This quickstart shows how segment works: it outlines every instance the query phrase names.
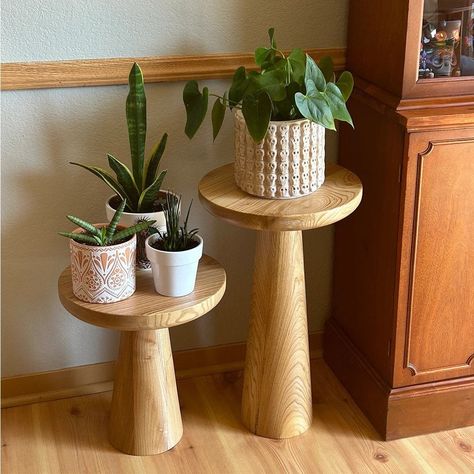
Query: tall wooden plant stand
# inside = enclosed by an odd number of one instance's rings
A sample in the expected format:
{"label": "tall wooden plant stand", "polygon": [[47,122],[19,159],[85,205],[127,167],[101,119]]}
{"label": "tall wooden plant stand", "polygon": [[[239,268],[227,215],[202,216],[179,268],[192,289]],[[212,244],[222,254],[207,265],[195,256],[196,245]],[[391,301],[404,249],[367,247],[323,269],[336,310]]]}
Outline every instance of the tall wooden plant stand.
{"label": "tall wooden plant stand", "polygon": [[140,455],[153,455],[169,450],[179,442],[183,432],[168,328],[186,323],[204,315],[217,305],[225,292],[226,278],[224,269],[212,258],[203,255],[199,265],[195,290],[189,295],[177,298],[164,297],[155,292],[151,272],[138,272],[137,277],[137,291],[129,298],[120,302],[108,304],[93,304],[80,301],[73,295],[70,267],[66,268],[60,276],[58,284],[60,300],[65,308],[77,318],[94,325],[121,331],[121,338],[115,378],[110,420],[110,441],[113,446],[127,454]]}
{"label": "tall wooden plant stand", "polygon": [[312,420],[312,405],[303,254],[302,231],[325,226],[343,219],[356,209],[362,198],[362,186],[357,176],[340,166],[328,165],[325,184],[316,192],[306,197],[289,200],[268,200],[249,195],[236,186],[233,176],[233,164],[229,164],[210,172],[200,181],[199,190],[201,202],[212,214],[240,227],[258,230],[252,297],[251,318],[245,369],[242,406],[243,423],[255,434],[272,438],[287,438],[299,435],[308,429]]}

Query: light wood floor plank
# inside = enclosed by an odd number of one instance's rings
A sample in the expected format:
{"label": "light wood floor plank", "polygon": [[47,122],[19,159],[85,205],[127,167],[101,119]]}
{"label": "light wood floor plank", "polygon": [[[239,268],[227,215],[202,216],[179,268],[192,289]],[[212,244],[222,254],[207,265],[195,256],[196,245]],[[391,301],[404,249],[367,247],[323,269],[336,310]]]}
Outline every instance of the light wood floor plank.
{"label": "light wood floor plank", "polygon": [[312,376],[314,421],[309,431],[297,438],[282,440],[273,440],[256,437],[245,429],[240,420],[240,405],[242,385],[242,374],[238,372],[185,379],[177,382],[185,432],[180,443],[172,450],[157,456],[137,457],[122,454],[110,446],[107,436],[107,423],[111,396],[111,392],[9,408],[2,410],[2,474],[137,474],[146,473],[175,474],[362,474],[370,473],[419,474],[453,474],[474,473],[474,427],[389,442],[383,442],[323,361],[318,359],[312,362]]}

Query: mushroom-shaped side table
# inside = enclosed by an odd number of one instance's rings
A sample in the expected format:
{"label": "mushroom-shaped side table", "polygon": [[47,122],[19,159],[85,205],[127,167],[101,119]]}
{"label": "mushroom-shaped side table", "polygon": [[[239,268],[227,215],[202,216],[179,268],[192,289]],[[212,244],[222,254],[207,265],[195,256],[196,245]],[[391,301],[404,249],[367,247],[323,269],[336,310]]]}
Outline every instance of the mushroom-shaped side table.
{"label": "mushroom-shaped side table", "polygon": [[168,328],[186,323],[204,315],[217,305],[225,292],[226,280],[225,270],[214,259],[204,255],[199,264],[195,289],[191,294],[176,298],[165,297],[155,293],[152,272],[137,272],[137,290],[130,298],[116,303],[104,304],[93,304],[80,301],[73,295],[70,267],[65,269],[59,279],[58,286],[61,303],[71,314],[84,321],[94,325],[122,331],[115,377],[110,420],[110,441],[113,446],[126,453],[136,455],[146,455],[157,454],[170,449],[178,443],[183,432]]}
{"label": "mushroom-shaped side table", "polygon": [[253,433],[270,438],[289,438],[300,434],[307,430],[312,420],[312,405],[303,254],[302,231],[332,224],[346,217],[356,209],[362,199],[362,184],[356,175],[342,167],[333,164],[327,167],[325,182],[321,188],[309,196],[288,200],[271,200],[259,198],[245,193],[236,186],[233,175],[233,164],[228,164],[212,171],[200,181],[199,190],[201,203],[214,215],[234,225],[258,231],[252,294],[251,316],[245,368],[242,407],[243,422]]}

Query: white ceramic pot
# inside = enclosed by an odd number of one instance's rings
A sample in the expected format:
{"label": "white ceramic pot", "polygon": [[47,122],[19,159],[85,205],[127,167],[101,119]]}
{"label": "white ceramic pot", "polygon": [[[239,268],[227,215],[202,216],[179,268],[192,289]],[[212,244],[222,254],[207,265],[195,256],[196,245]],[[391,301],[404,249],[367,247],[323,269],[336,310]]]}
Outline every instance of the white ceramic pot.
{"label": "white ceramic pot", "polygon": [[199,261],[203,252],[203,239],[198,235],[194,236],[200,243],[195,247],[188,250],[176,252],[171,252],[159,250],[150,245],[160,238],[159,235],[155,234],[147,238],[145,245],[147,257],[151,263],[155,288],[158,293],[163,295],[176,297],[186,295],[192,292],[194,289]]}
{"label": "white ceramic pot", "polygon": [[[143,219],[156,220],[156,222],[153,226],[160,230],[165,230],[166,228],[165,215],[163,211],[156,211],[158,212],[142,213],[138,213],[124,212],[119,222],[119,224],[125,227],[130,227],[136,224],[138,220]],[[145,238],[141,233],[137,235],[136,265],[139,270],[147,270],[151,269],[150,261],[146,258],[145,247],[146,231],[145,234]],[[110,222],[116,210],[110,204],[110,200],[117,196],[113,195],[108,198],[106,202],[106,212],[107,218]],[[159,192],[162,194],[164,200],[166,191]]]}
{"label": "white ceramic pot", "polygon": [[[71,269],[73,290],[74,295],[80,300],[92,303],[110,303],[123,300],[131,296],[135,291],[136,284],[135,271],[136,235],[121,244],[102,247],[91,246],[70,240]],[[73,232],[80,232],[82,229],[77,229]],[[100,226],[105,224],[97,224]]]}
{"label": "white ceramic pot", "polygon": [[235,179],[237,186],[249,194],[272,199],[287,199],[296,198],[310,194],[315,191],[323,184],[325,177],[325,128],[306,119],[290,121],[271,121],[266,137],[260,143],[255,143],[248,131],[242,112],[237,110],[234,117]]}

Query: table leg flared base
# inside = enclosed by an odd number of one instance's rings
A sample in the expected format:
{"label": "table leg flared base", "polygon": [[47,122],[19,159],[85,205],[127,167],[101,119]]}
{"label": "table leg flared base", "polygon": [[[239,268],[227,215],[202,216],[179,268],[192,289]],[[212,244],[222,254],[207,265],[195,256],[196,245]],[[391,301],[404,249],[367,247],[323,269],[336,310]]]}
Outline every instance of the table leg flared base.
{"label": "table leg flared base", "polygon": [[179,442],[183,431],[168,329],[131,331],[122,331],[115,377],[110,419],[109,436],[111,444],[122,452],[135,455],[153,455],[169,450]]}
{"label": "table leg flared base", "polygon": [[242,405],[242,414],[243,422],[249,430],[258,435],[271,438],[287,438],[296,436],[304,432],[310,427],[312,419],[312,405],[305,289],[302,232],[264,232],[258,232],[253,286],[251,316],[245,368]]}

